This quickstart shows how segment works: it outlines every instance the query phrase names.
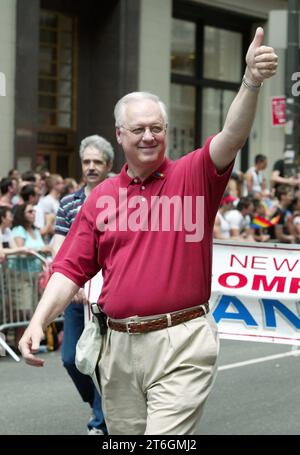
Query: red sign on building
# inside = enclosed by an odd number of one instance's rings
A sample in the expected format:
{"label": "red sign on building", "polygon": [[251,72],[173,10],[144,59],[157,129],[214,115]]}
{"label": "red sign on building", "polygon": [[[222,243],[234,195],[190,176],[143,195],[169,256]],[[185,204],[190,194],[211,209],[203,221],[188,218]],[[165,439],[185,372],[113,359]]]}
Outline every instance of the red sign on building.
{"label": "red sign on building", "polygon": [[272,126],[277,126],[284,125],[286,122],[286,98],[283,96],[279,97],[273,97],[272,100]]}

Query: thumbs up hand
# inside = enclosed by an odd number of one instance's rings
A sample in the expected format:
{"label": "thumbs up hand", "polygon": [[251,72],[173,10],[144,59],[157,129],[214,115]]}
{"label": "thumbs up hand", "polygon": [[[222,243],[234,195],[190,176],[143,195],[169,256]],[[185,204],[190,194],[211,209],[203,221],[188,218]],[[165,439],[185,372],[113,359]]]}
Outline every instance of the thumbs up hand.
{"label": "thumbs up hand", "polygon": [[272,77],[276,72],[278,64],[278,57],[275,53],[274,48],[262,45],[264,37],[264,31],[262,27],[258,27],[256,30],[256,33],[252,42],[249,47],[246,57],[247,68],[245,73],[248,80],[252,81],[254,85],[258,85],[264,81],[262,80]]}

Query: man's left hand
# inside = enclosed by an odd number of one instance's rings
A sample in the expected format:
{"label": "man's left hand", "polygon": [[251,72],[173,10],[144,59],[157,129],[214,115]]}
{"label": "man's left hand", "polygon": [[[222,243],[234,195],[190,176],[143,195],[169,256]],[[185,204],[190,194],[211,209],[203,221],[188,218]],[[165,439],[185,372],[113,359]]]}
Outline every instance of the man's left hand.
{"label": "man's left hand", "polygon": [[246,56],[246,60],[247,66],[245,75],[247,79],[255,85],[259,85],[261,83],[266,79],[272,77],[276,72],[278,64],[278,57],[275,53],[274,48],[262,45],[264,37],[264,31],[262,27],[257,27],[255,37],[250,45]]}

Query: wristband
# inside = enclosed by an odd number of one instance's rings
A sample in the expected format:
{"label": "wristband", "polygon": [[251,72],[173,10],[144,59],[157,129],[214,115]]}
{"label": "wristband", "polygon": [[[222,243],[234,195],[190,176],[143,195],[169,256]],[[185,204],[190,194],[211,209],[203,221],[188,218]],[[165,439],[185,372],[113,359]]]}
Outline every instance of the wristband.
{"label": "wristband", "polygon": [[262,86],[263,84],[263,82],[262,82],[258,85],[254,85],[247,80],[245,74],[242,79],[242,81],[243,85],[251,91],[256,92],[258,92]]}

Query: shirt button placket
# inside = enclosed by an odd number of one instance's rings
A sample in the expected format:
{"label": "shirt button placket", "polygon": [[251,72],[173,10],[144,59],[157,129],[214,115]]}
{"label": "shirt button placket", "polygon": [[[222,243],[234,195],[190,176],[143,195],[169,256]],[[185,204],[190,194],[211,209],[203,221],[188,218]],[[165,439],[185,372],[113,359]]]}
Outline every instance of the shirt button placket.
{"label": "shirt button placket", "polygon": [[[141,189],[142,191],[145,190],[145,186],[143,185],[141,185]],[[146,201],[145,197],[142,197],[142,202],[145,202]]]}

